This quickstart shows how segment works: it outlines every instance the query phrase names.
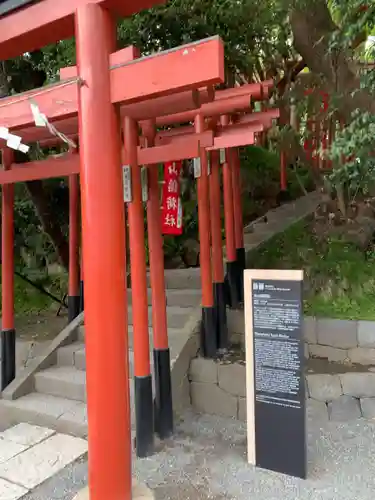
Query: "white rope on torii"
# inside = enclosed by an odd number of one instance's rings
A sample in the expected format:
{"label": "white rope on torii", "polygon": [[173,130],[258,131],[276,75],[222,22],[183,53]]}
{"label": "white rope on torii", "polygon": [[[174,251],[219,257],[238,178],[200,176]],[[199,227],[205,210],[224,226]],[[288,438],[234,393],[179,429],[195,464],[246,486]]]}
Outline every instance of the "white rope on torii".
{"label": "white rope on torii", "polygon": [[54,125],[48,121],[46,115],[41,112],[38,106],[32,98],[30,98],[30,104],[36,127],[44,127],[48,129],[51,134],[60,138],[64,142],[71,148],[76,149],[78,145],[74,141],[69,138],[64,134],[58,131]]}
{"label": "white rope on torii", "polygon": [[[76,149],[78,145],[64,134],[58,131],[54,125],[48,121],[46,115],[41,112],[37,104],[33,99],[39,95],[48,93],[56,88],[56,84],[53,84],[36,92],[29,96],[29,92],[16,100],[18,101],[11,100],[0,104],[0,108],[9,106],[17,102],[21,102],[27,100],[30,102],[31,109],[34,119],[35,125],[38,127],[46,127],[52,135],[57,136],[71,148]],[[14,150],[17,150],[25,154],[29,153],[30,147],[22,142],[22,137],[10,133],[8,128],[0,126],[0,138],[6,141],[8,147]],[[82,79],[78,77],[59,84],[59,87],[63,87],[77,83],[82,85]]]}
{"label": "white rope on torii", "polygon": [[29,146],[22,143],[22,139],[21,137],[14,134],[10,133],[8,128],[4,127],[0,127],[0,139],[2,139],[6,141],[6,146],[14,150],[17,150],[25,154],[29,152],[30,147]]}

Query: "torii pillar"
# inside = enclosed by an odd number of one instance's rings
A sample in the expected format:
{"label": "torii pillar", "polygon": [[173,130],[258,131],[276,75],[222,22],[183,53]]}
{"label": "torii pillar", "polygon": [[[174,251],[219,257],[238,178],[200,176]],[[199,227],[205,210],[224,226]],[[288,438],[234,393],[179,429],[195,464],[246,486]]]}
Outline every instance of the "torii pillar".
{"label": "torii pillar", "polygon": [[114,46],[116,27],[108,11],[97,4],[91,3],[78,7],[76,14],[76,39],[79,74],[83,81],[80,91],[80,138],[83,248],[84,254],[86,349],[87,357],[87,388],[89,448],[89,474],[90,500],[131,500],[131,450],[129,404],[129,374],[126,359],[128,355],[126,278],[125,273],[125,220],[122,182],[120,129],[116,111],[111,102],[109,62]]}
{"label": "torii pillar", "polygon": [[[16,373],[16,342],[15,323],[14,300],[14,184],[2,185],[2,253],[1,257],[2,269],[2,320],[1,343],[2,360],[1,367],[1,390],[3,390],[14,380]],[[13,161],[13,151],[5,147],[2,151],[2,159],[4,171],[10,169]]]}

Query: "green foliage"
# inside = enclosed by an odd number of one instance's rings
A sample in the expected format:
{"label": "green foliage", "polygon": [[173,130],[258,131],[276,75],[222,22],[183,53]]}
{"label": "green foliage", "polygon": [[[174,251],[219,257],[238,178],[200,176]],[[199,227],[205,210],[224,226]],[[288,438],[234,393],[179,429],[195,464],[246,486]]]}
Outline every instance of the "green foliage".
{"label": "green foliage", "polygon": [[[15,300],[15,310],[16,316],[21,316],[29,314],[37,314],[45,311],[49,311],[56,307],[56,303],[52,301],[49,297],[41,293],[36,289],[17,276],[15,276],[14,298]],[[31,277],[35,283],[43,287],[58,298],[62,298],[65,292],[67,283],[67,279],[66,275],[57,276],[53,278],[34,273]],[[1,282],[1,271],[0,273],[0,284]],[[0,315],[1,313],[1,302],[0,304]]]}
{"label": "green foliage", "polygon": [[[270,207],[277,205],[280,191],[280,159],[278,153],[256,146],[249,146],[241,149],[241,173],[243,217],[245,224],[264,214]],[[198,232],[198,210],[196,196],[196,183],[192,182],[183,199],[183,223],[184,233],[179,237],[164,237],[164,249],[167,257],[182,255],[184,242],[188,239],[199,239]],[[300,167],[297,180],[296,172],[292,169],[288,173],[288,194],[290,199],[295,199],[302,195],[301,184],[309,191],[313,185],[309,170]],[[222,210],[222,222],[223,238],[225,237],[224,226],[224,214]]]}
{"label": "green foliage", "polygon": [[358,194],[368,194],[375,183],[375,150],[374,146],[375,128],[375,115],[356,111],[353,115],[353,120],[342,130],[337,132],[336,138],[331,149],[330,156],[334,162],[334,169],[327,177],[333,185],[345,187],[349,199],[353,199]]}
{"label": "green foliage", "polygon": [[303,269],[305,276],[305,311],[309,314],[322,317],[333,317],[349,319],[375,319],[375,252],[373,248],[365,254],[354,245],[343,240],[328,236],[323,240],[313,235],[309,223],[301,222],[269,241],[265,246],[253,253],[253,268],[280,269]]}
{"label": "green foliage", "polygon": [[[249,146],[242,149],[241,160],[241,173],[245,195],[251,200],[257,200],[269,197],[276,197],[280,190],[280,157],[277,151],[273,151],[257,146]],[[310,192],[314,185],[309,171],[306,167],[295,165],[287,169],[287,189],[291,199],[295,199],[303,194],[301,185]]]}
{"label": "green foliage", "polygon": [[367,36],[370,35],[375,26],[375,7],[372,1],[368,0],[330,0],[332,14],[338,25],[338,27],[333,36],[331,42],[331,49],[348,50],[353,46],[353,42],[360,37],[366,40]]}
{"label": "green foliage", "polygon": [[[352,114],[351,119],[341,130],[337,131],[329,155],[334,163],[334,170],[328,177],[330,182],[335,186],[344,186],[347,191],[349,200],[358,194],[367,194],[375,183],[375,115],[368,111],[356,109]],[[363,70],[360,74],[360,87],[355,93],[365,90],[375,96],[375,73],[373,68]],[[375,62],[375,50],[371,50],[371,57]],[[374,24],[375,22],[375,10],[374,12]]]}
{"label": "green foliage", "polygon": [[136,15],[132,18],[121,22],[119,26],[119,35],[123,45],[134,44],[142,49],[146,53],[167,49],[208,37],[218,35],[222,37],[225,43],[225,52],[228,68],[233,72],[243,74],[251,81],[253,74],[258,74],[262,65],[268,68],[275,66],[282,66],[283,62],[280,54],[290,53],[290,46],[288,38],[287,13],[282,1],[268,0],[264,2],[257,2],[253,0],[170,0],[167,4],[148,10]]}

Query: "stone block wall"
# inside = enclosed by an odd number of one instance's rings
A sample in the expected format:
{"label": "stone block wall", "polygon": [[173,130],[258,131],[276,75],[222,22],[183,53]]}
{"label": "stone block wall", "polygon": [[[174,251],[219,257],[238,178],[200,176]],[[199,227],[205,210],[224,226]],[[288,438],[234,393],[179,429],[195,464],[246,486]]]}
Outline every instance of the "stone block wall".
{"label": "stone block wall", "polygon": [[307,397],[326,405],[329,418],[336,421],[345,421],[363,416],[364,418],[371,419],[375,419],[375,373],[357,373],[350,372],[341,374],[306,374],[306,381]]}
{"label": "stone block wall", "polygon": [[[196,358],[191,361],[189,376],[190,382],[190,391],[192,406],[196,411],[246,421],[246,370],[244,361],[238,361],[233,363],[217,361],[200,358]],[[336,375],[326,374],[306,374],[305,378],[306,388],[306,397],[315,408],[319,407],[320,413],[325,413],[327,419],[338,421],[346,421],[362,417],[369,419],[375,419],[375,373],[355,373],[351,372]]]}
{"label": "stone block wall", "polygon": [[246,373],[244,362],[228,363],[200,358],[196,358],[191,361],[189,376],[191,400],[193,408],[200,412],[238,419],[244,421],[246,417]]}
{"label": "stone block wall", "polygon": [[[321,358],[346,365],[359,364],[368,368],[361,368],[362,372],[356,372],[348,368],[347,373],[331,374],[305,373],[306,395],[310,404],[331,420],[344,421],[360,417],[375,419],[375,321],[351,321],[306,317],[304,321],[305,350],[306,357]],[[192,407],[198,411],[246,421],[246,371],[244,361],[218,361],[196,358],[191,361],[189,376]],[[228,326],[233,341],[244,344],[244,311],[228,311]]]}
{"label": "stone block wall", "polygon": [[359,321],[328,319],[320,319],[308,317],[305,320],[305,340],[307,345],[306,352],[311,357],[320,358],[324,358],[334,362],[346,362],[364,365],[375,365],[375,321]]}

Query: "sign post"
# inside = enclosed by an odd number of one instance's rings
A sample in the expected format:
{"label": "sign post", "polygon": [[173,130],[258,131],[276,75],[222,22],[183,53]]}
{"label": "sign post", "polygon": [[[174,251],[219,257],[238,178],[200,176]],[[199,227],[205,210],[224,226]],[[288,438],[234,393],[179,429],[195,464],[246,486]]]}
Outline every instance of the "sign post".
{"label": "sign post", "polygon": [[303,328],[302,316],[303,312],[302,294],[303,272],[290,270],[246,270],[244,274],[245,287],[245,321],[246,343],[248,450],[248,462],[258,467],[301,478],[306,478],[306,441]]}

